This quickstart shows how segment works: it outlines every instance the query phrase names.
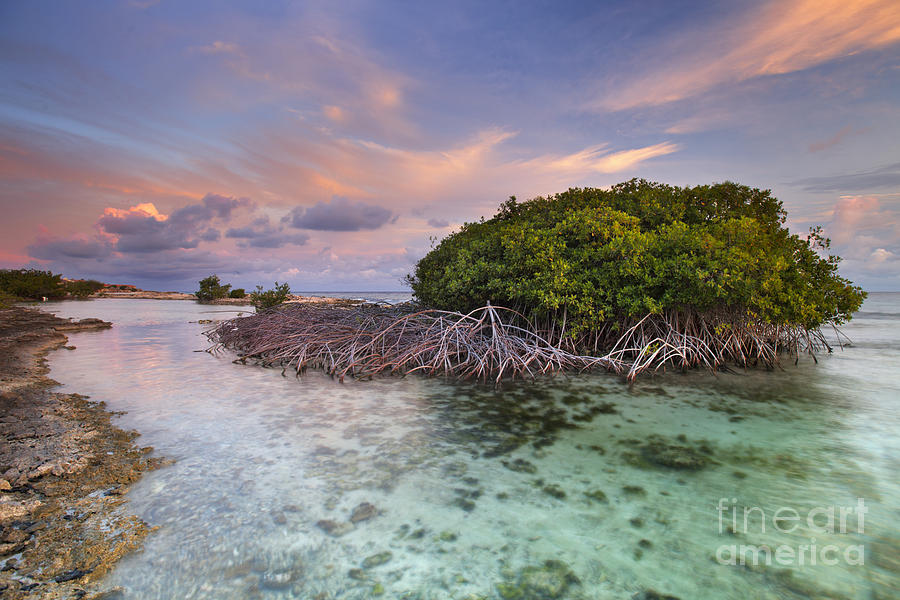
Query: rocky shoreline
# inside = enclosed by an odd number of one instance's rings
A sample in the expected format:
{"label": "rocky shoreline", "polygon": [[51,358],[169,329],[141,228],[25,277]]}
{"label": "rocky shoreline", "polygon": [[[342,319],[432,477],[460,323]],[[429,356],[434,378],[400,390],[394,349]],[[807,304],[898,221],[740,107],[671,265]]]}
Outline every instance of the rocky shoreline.
{"label": "rocky shoreline", "polygon": [[48,378],[47,353],[60,348],[71,349],[64,332],[103,329],[112,325],[96,318],[73,322],[35,309],[15,307],[0,311],[0,511],[0,597],[13,600],[37,598],[100,598],[98,580],[124,555],[138,548],[151,527],[126,511],[124,493],[143,471],[160,466],[162,459],[151,457],[152,449],[136,446],[137,432],[123,430],[111,424],[112,413],[101,403],[89,401],[84,395],[55,393],[58,383]]}

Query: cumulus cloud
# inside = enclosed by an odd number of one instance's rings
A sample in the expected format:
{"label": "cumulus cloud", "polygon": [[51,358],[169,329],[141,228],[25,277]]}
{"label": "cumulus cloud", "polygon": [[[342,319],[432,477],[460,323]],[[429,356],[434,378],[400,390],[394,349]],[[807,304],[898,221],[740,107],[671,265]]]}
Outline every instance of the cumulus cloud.
{"label": "cumulus cloud", "polygon": [[67,238],[59,238],[41,234],[28,248],[29,255],[40,260],[105,259],[114,254],[143,254],[174,250],[196,249],[201,242],[215,242],[221,238],[221,232],[211,224],[215,222],[226,223],[231,220],[235,209],[254,206],[250,199],[208,194],[198,202],[179,208],[168,215],[161,213],[153,203],[141,203],[126,209],[107,207],[95,223],[96,233],[92,236],[81,234]]}
{"label": "cumulus cloud", "polygon": [[310,237],[304,233],[294,233],[284,231],[284,223],[277,226],[272,225],[268,216],[264,216],[255,220],[249,225],[241,227],[231,228],[226,231],[225,237],[241,240],[237,243],[242,247],[271,248],[279,248],[285,245],[305,245]]}
{"label": "cumulus cloud", "polygon": [[891,194],[881,197],[870,195],[842,196],[833,206],[830,220],[824,224],[825,233],[832,239],[832,250],[845,259],[840,271],[864,287],[878,289],[895,289],[900,282],[897,275],[900,264],[900,209],[896,204],[897,194]]}
{"label": "cumulus cloud", "polygon": [[898,255],[890,251],[883,248],[877,248],[871,252],[870,257],[873,263],[878,264],[890,261],[897,261]]}
{"label": "cumulus cloud", "polygon": [[296,207],[283,219],[294,228],[327,231],[356,231],[377,229],[396,219],[391,211],[382,207],[361,202],[352,202],[346,198],[337,196],[328,203],[320,202],[308,208]]}
{"label": "cumulus cloud", "polygon": [[900,245],[900,215],[895,208],[883,205],[877,196],[847,196],[840,199],[833,208],[831,221],[825,228],[834,242],[843,245],[858,244],[861,240],[870,239],[869,244],[861,245],[862,251],[867,254],[874,250],[873,246]]}
{"label": "cumulus cloud", "polygon": [[209,225],[216,220],[226,222],[230,220],[234,211],[242,207],[253,207],[252,202],[246,198],[235,198],[208,193],[200,202],[185,206],[174,211],[169,215],[161,214],[153,203],[144,203],[125,209],[107,208],[96,224],[101,233],[109,238],[117,251],[129,253],[143,253],[174,249],[195,249],[201,241],[217,241],[221,233]]}

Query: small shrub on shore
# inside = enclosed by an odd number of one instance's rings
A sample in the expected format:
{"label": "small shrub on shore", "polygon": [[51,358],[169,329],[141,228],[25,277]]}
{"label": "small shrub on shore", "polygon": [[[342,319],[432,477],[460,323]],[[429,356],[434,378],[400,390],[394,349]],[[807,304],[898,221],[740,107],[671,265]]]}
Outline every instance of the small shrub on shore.
{"label": "small shrub on shore", "polygon": [[76,280],[65,282],[65,290],[68,295],[77,298],[86,298],[90,296],[103,288],[104,284],[95,280]]}
{"label": "small shrub on shore", "polygon": [[231,284],[222,285],[218,276],[214,274],[206,278],[199,281],[199,289],[195,294],[199,301],[206,302],[227,297],[229,295]]}
{"label": "small shrub on shore", "polygon": [[262,286],[257,286],[256,291],[250,293],[250,300],[252,305],[256,308],[257,312],[265,310],[284,303],[290,295],[290,287],[288,283],[279,284],[276,280],[274,289],[264,291]]}
{"label": "small shrub on shore", "polygon": [[241,299],[247,296],[246,292],[244,288],[237,288],[230,291],[228,295],[229,298],[237,299]]}
{"label": "small shrub on shore", "polygon": [[0,289],[0,309],[8,308],[12,306],[14,302],[15,302],[19,299]]}

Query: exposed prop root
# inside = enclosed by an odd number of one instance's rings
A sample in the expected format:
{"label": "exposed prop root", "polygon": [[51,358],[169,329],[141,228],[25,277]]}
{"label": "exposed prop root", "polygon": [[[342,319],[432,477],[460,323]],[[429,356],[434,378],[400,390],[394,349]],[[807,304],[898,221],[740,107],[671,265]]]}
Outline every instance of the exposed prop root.
{"label": "exposed prop root", "polygon": [[[632,381],[639,373],[672,367],[680,369],[703,367],[716,371],[729,365],[776,367],[781,353],[797,354],[831,348],[821,331],[759,323],[726,314],[674,313],[648,316],[636,321],[603,328],[577,340],[558,334],[559,343],[550,342],[558,336],[552,329],[539,330],[521,314],[510,309],[488,305],[466,314],[436,310],[418,310],[364,306],[349,309],[330,306],[288,305],[270,312],[224,321],[206,334],[212,343],[211,352],[227,349],[238,352],[241,364],[250,359],[269,367],[275,365],[301,372],[308,368],[319,368],[343,381],[344,377],[367,378],[382,374],[420,373],[471,379],[531,378],[543,374],[599,368],[626,375]],[[610,348],[604,356],[579,354],[579,348]]]}

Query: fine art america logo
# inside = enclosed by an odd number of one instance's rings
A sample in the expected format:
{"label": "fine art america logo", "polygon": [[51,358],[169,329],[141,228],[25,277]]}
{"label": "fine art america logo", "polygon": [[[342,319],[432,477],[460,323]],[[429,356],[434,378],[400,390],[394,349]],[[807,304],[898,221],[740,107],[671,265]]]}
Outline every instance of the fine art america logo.
{"label": "fine art america logo", "polygon": [[858,498],[856,506],[833,506],[812,508],[803,513],[792,507],[784,506],[767,511],[757,506],[738,506],[736,498],[721,498],[717,506],[719,535],[758,534],[796,534],[807,543],[771,545],[767,544],[723,544],[716,550],[716,559],[720,564],[729,565],[814,565],[820,564],[834,567],[842,561],[850,565],[863,565],[865,549],[863,544],[849,545],[817,542],[816,534],[831,541],[834,535],[851,533],[860,535],[864,533],[865,516],[868,511],[863,498]]}

